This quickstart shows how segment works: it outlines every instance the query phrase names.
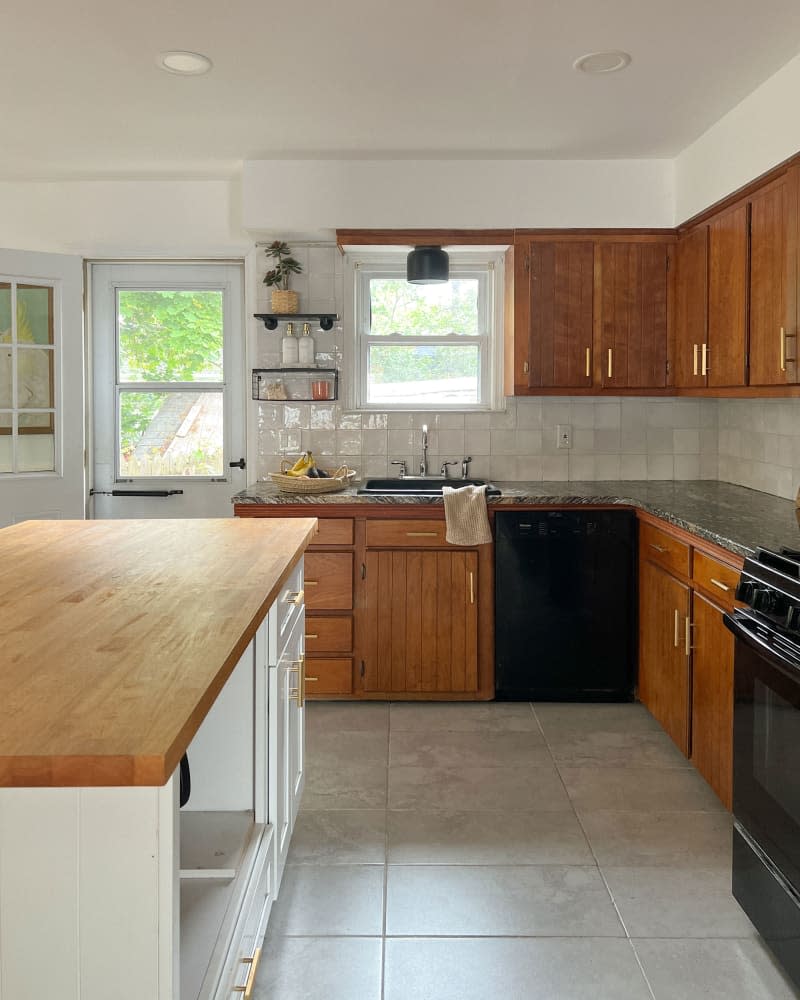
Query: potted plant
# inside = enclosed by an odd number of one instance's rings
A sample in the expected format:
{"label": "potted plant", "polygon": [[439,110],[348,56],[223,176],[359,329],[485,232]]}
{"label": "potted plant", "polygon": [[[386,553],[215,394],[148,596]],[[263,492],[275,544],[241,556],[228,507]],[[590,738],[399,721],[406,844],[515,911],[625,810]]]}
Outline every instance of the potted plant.
{"label": "potted plant", "polygon": [[298,312],[299,306],[299,298],[298,293],[289,289],[289,275],[302,273],[302,266],[292,255],[291,248],[284,241],[274,241],[265,250],[266,255],[274,261],[274,267],[267,272],[263,280],[264,284],[273,288],[271,299],[271,305],[273,313],[286,313],[290,314]]}

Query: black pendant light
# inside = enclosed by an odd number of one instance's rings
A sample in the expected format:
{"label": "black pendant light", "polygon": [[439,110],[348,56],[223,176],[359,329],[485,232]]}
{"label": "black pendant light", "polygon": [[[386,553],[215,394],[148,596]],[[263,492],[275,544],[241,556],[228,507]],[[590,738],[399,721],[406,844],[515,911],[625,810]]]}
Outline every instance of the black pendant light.
{"label": "black pendant light", "polygon": [[407,256],[407,282],[421,284],[446,283],[449,279],[449,256],[440,246],[417,246]]}

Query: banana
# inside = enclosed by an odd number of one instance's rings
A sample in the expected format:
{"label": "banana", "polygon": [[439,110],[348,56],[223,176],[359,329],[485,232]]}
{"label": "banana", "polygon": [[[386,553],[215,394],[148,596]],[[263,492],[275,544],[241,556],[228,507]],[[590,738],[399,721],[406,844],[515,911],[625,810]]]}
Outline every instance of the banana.
{"label": "banana", "polygon": [[290,474],[302,474],[302,470],[306,467],[309,457],[309,453],[303,452],[301,456],[288,472]]}

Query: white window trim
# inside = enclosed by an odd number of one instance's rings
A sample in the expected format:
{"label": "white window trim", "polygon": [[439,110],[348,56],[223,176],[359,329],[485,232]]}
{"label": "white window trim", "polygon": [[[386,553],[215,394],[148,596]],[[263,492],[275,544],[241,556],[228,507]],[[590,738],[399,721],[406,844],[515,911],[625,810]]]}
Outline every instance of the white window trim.
{"label": "white window trim", "polygon": [[[474,343],[480,347],[480,386],[481,402],[476,404],[440,403],[434,409],[451,412],[484,412],[504,410],[503,379],[503,345],[505,254],[501,251],[477,248],[471,251],[449,252],[451,276],[476,276],[480,278],[479,301],[481,324],[487,333],[479,337],[465,337],[461,335],[425,337],[425,344]],[[422,407],[413,404],[367,403],[367,354],[370,343],[391,344],[409,344],[409,337],[368,337],[366,324],[369,313],[369,279],[373,277],[394,277],[405,274],[405,264],[408,248],[402,247],[393,252],[347,253],[345,314],[353,316],[345,359],[352,376],[344,387],[344,398],[349,408],[367,412],[420,412]]]}

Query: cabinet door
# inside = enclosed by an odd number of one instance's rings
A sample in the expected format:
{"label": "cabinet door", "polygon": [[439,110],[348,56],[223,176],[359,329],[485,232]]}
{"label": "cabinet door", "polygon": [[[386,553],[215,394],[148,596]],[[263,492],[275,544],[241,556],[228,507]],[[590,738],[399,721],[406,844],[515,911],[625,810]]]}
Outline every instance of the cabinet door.
{"label": "cabinet door", "polygon": [[364,688],[369,692],[473,692],[477,690],[478,555],[472,551],[393,551],[375,550],[367,552],[366,559]]}
{"label": "cabinet door", "polygon": [[754,385],[777,385],[798,382],[797,349],[797,174],[792,170],[756,194],[751,200],[750,243],[750,269],[749,384]]}
{"label": "cabinet door", "polygon": [[599,313],[602,383],[605,388],[653,388],[666,386],[668,248],[666,244],[630,243],[608,243],[599,245],[597,252],[599,263],[596,279],[599,289]]}
{"label": "cabinet door", "polygon": [[558,243],[530,242],[527,273],[528,309],[527,327],[520,334],[527,337],[529,368],[526,381],[529,387],[567,388],[592,386],[593,287],[594,251],[592,242]]}
{"label": "cabinet door", "polygon": [[682,236],[677,244],[676,309],[674,366],[674,385],[679,388],[704,387],[708,380],[703,370],[704,346],[707,352],[708,290],[708,226],[701,225]]}
{"label": "cabinet door", "polygon": [[734,643],[733,637],[724,626],[722,609],[695,592],[692,599],[693,615],[692,726],[692,762],[712,787],[727,808],[731,808],[732,797],[733,667]]}
{"label": "cabinet door", "polygon": [[745,386],[746,361],[748,246],[748,205],[742,202],[713,218],[709,223],[708,330],[708,386]]}
{"label": "cabinet door", "polygon": [[640,639],[638,693],[639,698],[687,757],[689,745],[689,660],[686,648],[686,633],[689,611],[689,588],[652,563],[642,560],[640,567]]}

